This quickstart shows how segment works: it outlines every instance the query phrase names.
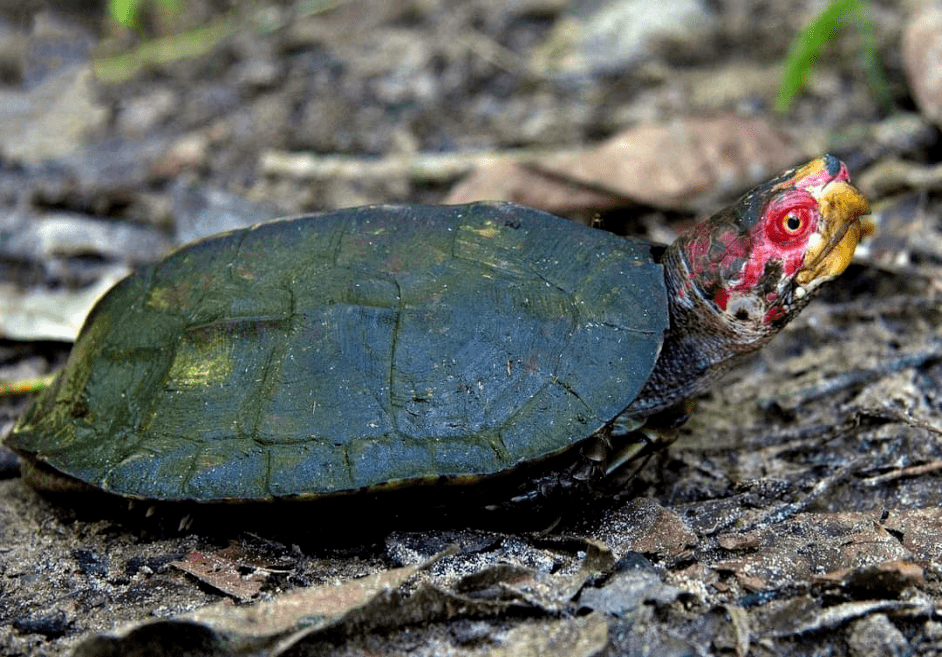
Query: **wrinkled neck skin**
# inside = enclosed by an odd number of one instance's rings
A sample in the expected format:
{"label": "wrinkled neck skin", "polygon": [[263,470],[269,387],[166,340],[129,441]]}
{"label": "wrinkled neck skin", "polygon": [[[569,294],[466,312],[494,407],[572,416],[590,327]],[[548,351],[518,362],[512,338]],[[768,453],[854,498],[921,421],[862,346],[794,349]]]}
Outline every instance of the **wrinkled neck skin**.
{"label": "wrinkled neck skin", "polygon": [[[774,326],[753,322],[736,322],[705,298],[699,287],[693,284],[688,263],[682,252],[686,240],[682,238],[675,241],[665,252],[663,263],[669,303],[670,326],[653,372],[638,397],[626,410],[629,415],[644,417],[666,410],[707,390],[714,381],[749,354],[767,343],[781,327],[784,321],[776,322]],[[787,315],[792,316],[810,299],[806,297],[800,301],[791,298]]]}

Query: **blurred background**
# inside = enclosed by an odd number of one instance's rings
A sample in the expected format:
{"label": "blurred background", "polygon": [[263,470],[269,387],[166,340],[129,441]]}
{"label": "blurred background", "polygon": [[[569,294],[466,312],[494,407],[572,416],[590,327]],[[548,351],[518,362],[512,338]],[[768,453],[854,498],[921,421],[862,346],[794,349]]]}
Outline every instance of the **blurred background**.
{"label": "blurred background", "polygon": [[[129,271],[201,236],[282,216],[372,203],[454,203],[480,199],[510,199],[617,232],[669,241],[678,229],[783,169],[828,151],[842,158],[871,203],[870,234],[847,273],[732,384],[708,397],[669,457],[646,472],[652,523],[632,522],[654,534],[587,534],[648,556],[677,591],[679,611],[644,636],[664,654],[825,654],[792,638],[811,628],[839,654],[922,654],[913,646],[942,642],[942,624],[922,614],[845,628],[852,616],[826,617],[819,605],[876,598],[897,603],[907,590],[938,607],[941,448],[940,283],[942,279],[942,4],[935,2],[876,0],[500,0],[86,1],[0,0],[0,383],[0,436],[9,429],[45,376],[59,369],[93,300]],[[13,455],[0,447],[0,592],[8,601],[0,615],[0,653],[61,654],[83,634],[142,613],[125,611],[129,600],[158,615],[216,599],[166,564],[197,544],[139,542],[109,524],[78,522],[30,494],[19,480]],[[358,575],[403,563],[403,554],[431,556],[394,539],[350,558],[348,552],[317,562],[285,548],[296,585]],[[783,537],[818,531],[818,519],[746,538],[715,539],[716,527],[732,527],[738,515],[792,499],[810,499],[833,524],[800,546]],[[869,584],[864,565],[927,563],[929,579],[900,566],[858,595],[845,582]],[[822,571],[843,589],[821,603]],[[20,575],[36,569],[51,585],[33,590]],[[812,605],[791,617],[774,600]],[[749,637],[766,637],[765,652],[751,653]],[[681,633],[691,652],[667,650]],[[866,534],[890,517],[894,529]],[[868,545],[849,557],[845,545]],[[656,533],[683,527],[669,540]]]}
{"label": "blurred background", "polygon": [[108,2],[6,2],[0,4],[0,264],[0,338],[70,340],[93,297],[133,266],[154,260],[175,244],[272,217],[371,203],[512,199],[621,232],[671,239],[673,223],[713,210],[751,185],[793,164],[827,151],[841,156],[870,197],[938,189],[942,102],[940,12],[932,3],[844,0],[789,3],[736,0],[608,0],[316,1],[238,3],[221,0],[112,0]]}

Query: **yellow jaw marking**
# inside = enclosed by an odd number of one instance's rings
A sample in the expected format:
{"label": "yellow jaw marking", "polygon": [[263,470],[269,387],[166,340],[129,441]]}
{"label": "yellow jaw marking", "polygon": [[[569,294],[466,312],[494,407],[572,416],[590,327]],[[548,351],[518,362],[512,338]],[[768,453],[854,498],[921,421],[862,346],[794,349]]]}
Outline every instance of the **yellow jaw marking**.
{"label": "yellow jaw marking", "polygon": [[822,282],[841,274],[848,266],[861,236],[860,215],[869,212],[869,205],[865,197],[854,187],[845,181],[833,181],[820,187],[810,187],[806,189],[819,201],[819,222],[816,237],[810,240],[804,268],[797,275],[797,280],[800,285]]}

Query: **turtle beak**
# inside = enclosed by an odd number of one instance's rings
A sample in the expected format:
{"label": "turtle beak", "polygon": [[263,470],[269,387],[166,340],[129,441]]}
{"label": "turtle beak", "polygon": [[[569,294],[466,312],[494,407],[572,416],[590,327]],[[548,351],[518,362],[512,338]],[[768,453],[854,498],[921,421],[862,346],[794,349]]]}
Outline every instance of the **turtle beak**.
{"label": "turtle beak", "polygon": [[[796,276],[797,283],[804,287],[816,285],[842,273],[850,263],[862,233],[859,217],[869,212],[869,203],[860,191],[849,183],[845,166],[831,156],[824,156],[803,167],[799,173],[806,169],[807,183],[802,185],[818,202],[819,208],[818,230],[810,239],[803,266]],[[836,166],[829,159],[838,162]]]}

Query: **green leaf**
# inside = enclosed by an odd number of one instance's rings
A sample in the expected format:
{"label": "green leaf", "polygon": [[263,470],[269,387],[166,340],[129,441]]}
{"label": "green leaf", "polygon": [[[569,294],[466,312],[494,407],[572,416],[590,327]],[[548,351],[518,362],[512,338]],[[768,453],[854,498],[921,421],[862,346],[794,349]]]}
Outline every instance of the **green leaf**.
{"label": "green leaf", "polygon": [[834,0],[801,31],[792,43],[785,63],[782,82],[777,100],[776,109],[783,113],[788,110],[795,98],[802,90],[822,48],[832,41],[840,30],[850,21],[861,6],[861,0]]}
{"label": "green leaf", "polygon": [[142,0],[110,0],[109,5],[109,12],[113,18],[131,29],[138,29],[138,9]]}
{"label": "green leaf", "polygon": [[[141,4],[145,0],[109,0],[109,12],[113,18],[127,27],[135,30],[140,31],[139,17]],[[182,5],[182,0],[157,0],[157,2],[177,11]]]}

